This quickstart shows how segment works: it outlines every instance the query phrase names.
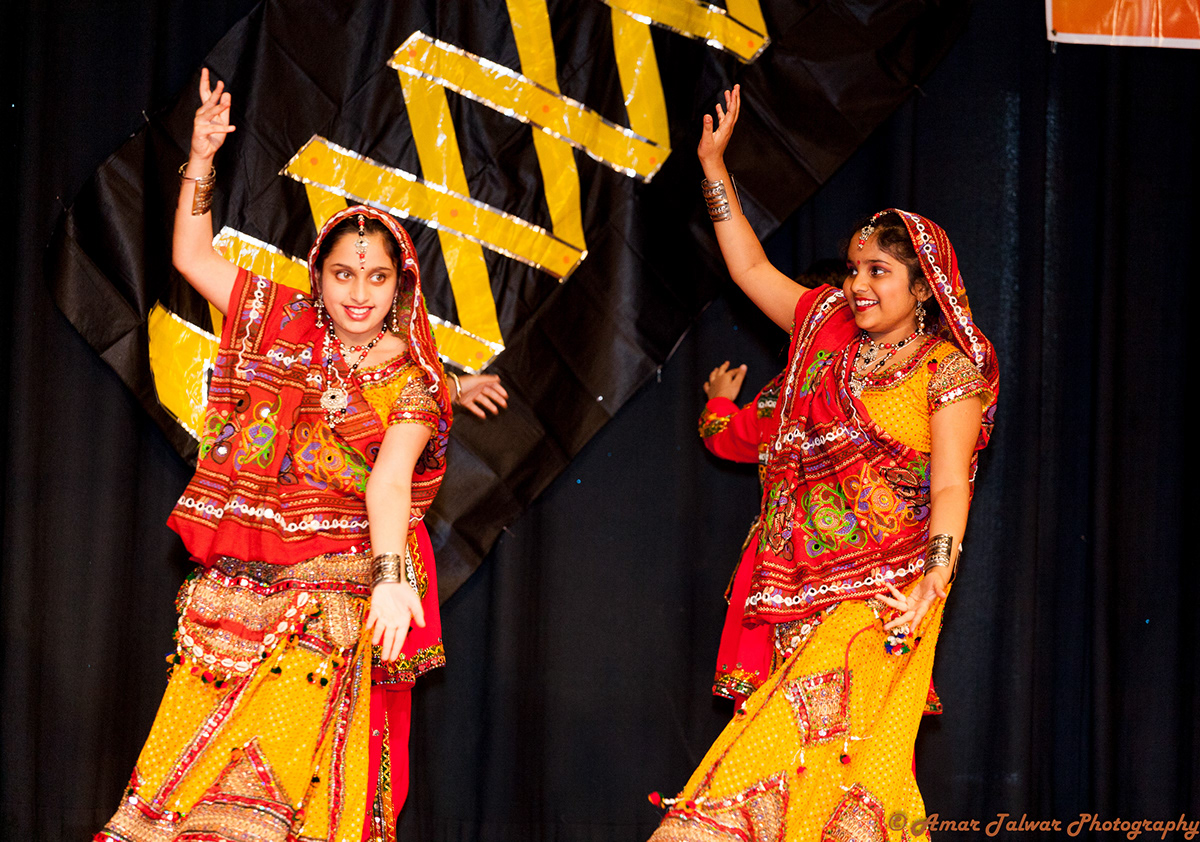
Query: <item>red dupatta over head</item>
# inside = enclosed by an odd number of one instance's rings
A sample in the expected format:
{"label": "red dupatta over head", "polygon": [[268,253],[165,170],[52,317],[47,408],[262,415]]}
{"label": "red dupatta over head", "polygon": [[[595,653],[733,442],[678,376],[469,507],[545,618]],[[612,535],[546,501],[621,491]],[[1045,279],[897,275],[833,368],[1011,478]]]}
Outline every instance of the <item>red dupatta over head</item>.
{"label": "red dupatta over head", "polygon": [[[364,551],[370,543],[365,504],[366,484],[386,431],[385,423],[369,405],[336,349],[328,365],[339,366],[349,397],[345,416],[331,427],[319,402],[328,377],[322,352],[327,329],[318,327],[312,298],[243,271],[235,283],[214,368],[196,472],[167,522],[183,539],[193,559],[206,566],[222,556],[287,565],[323,554]],[[361,214],[382,222],[400,245],[399,288],[400,323],[413,360],[420,368],[440,411],[439,426],[418,461],[413,479],[409,525],[419,522],[432,502],[444,473],[451,413],[445,382],[421,292],[419,271],[411,238],[392,217],[360,205],[337,213],[322,227],[308,257],[313,291],[319,290],[318,251],[327,234],[343,219]]]}
{"label": "red dupatta over head", "polygon": [[[897,441],[876,424],[850,389],[849,379],[862,337],[843,292],[825,286],[805,293],[798,303],[788,365],[777,415],[780,424],[768,450],[762,504],[762,524],[753,581],[746,604],[745,622],[782,622],[800,618],[846,598],[864,598],[885,591],[888,583],[902,586],[922,575],[929,513],[929,456]],[[974,324],[954,251],[943,229],[919,215],[893,209],[875,215],[894,212],[903,220],[940,311],[939,336],[953,343],[972,361],[991,391],[976,450],[986,445],[993,427],[999,368],[992,345]]]}
{"label": "red dupatta over head", "polygon": [[360,215],[379,221],[390,231],[400,246],[402,266],[397,267],[400,273],[399,286],[398,321],[402,326],[411,357],[422,369],[432,392],[443,414],[448,417],[451,411],[449,395],[445,385],[445,375],[433,337],[421,286],[419,268],[415,248],[407,231],[390,215],[366,206],[349,206],[333,215],[322,227],[309,253],[308,260],[311,288],[316,296],[320,288],[320,269],[317,265],[317,257],[323,242],[333,228],[346,219]]}

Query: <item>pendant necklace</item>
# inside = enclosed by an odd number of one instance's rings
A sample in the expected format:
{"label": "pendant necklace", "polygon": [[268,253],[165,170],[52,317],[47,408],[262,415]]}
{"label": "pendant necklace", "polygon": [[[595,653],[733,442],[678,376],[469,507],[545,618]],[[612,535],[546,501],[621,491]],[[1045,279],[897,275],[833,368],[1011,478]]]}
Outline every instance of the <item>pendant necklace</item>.
{"label": "pendant necklace", "polygon": [[896,343],[876,343],[864,330],[861,334],[860,345],[855,356],[855,360],[849,383],[851,391],[855,398],[860,398],[866,384],[867,377],[872,373],[883,369],[895,354],[922,334],[922,330],[918,330]]}
{"label": "pendant necklace", "polygon": [[[349,393],[346,383],[337,368],[333,363],[333,342],[336,338],[332,322],[328,328],[323,341],[323,360],[326,373],[326,389],[321,393],[320,404],[326,415],[326,422],[331,427],[344,418],[349,405]],[[337,338],[342,358],[348,367],[348,377],[352,378],[355,372],[366,358],[370,351],[386,334],[386,323],[377,336],[364,345],[348,347]],[[354,363],[350,365],[350,357],[354,354],[360,354]],[[336,384],[331,381],[330,373],[337,379]]]}

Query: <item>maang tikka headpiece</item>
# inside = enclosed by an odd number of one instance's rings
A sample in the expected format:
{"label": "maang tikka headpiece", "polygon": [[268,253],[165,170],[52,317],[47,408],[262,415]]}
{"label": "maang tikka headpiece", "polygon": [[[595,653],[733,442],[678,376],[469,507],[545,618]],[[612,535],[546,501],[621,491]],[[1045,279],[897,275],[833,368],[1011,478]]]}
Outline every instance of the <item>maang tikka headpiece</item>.
{"label": "maang tikka headpiece", "polygon": [[886,211],[882,211],[874,214],[870,219],[867,225],[861,229],[860,236],[857,242],[858,250],[864,248],[866,243],[875,230],[874,222]]}
{"label": "maang tikka headpiece", "polygon": [[358,255],[360,262],[360,269],[365,269],[367,251],[369,243],[365,235],[365,217],[361,214],[357,214],[358,236],[354,243],[354,247]]}
{"label": "maang tikka headpiece", "polygon": [[869,224],[861,229],[860,236],[857,242],[857,246],[859,250],[863,249],[868,239],[874,232],[874,228],[873,224]]}

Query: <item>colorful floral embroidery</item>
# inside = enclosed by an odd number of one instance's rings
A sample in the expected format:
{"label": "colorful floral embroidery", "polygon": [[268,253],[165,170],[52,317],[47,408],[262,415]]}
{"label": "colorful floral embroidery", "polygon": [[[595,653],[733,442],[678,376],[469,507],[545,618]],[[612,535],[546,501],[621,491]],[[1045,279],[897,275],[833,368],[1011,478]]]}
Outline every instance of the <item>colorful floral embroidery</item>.
{"label": "colorful floral embroidery", "polygon": [[204,429],[199,446],[199,457],[202,461],[212,453],[212,459],[219,464],[223,464],[229,456],[232,451],[231,441],[238,431],[237,426],[231,421],[233,413],[229,411],[219,411],[211,408],[206,415]]}
{"label": "colorful floral embroidery", "polygon": [[843,490],[852,507],[853,515],[876,543],[882,543],[884,539],[917,522],[907,504],[884,478],[868,464],[864,464],[860,475],[846,477],[843,481]]}
{"label": "colorful floral embroidery", "polygon": [[881,472],[882,477],[891,487],[895,494],[903,500],[912,516],[918,522],[928,517],[930,488],[929,481],[929,460],[919,453],[919,458],[914,459],[905,465],[884,466]]}
{"label": "colorful floral embroidery", "polygon": [[301,478],[312,487],[324,490],[332,488],[353,489],[361,493],[365,492],[369,469],[362,455],[347,445],[324,424],[305,421],[297,424],[293,431],[293,470],[298,470]]}
{"label": "colorful floral embroidery", "polygon": [[254,420],[243,429],[239,444],[233,455],[235,467],[240,470],[250,462],[261,468],[266,468],[274,461],[275,444],[278,434],[278,428],[275,418],[279,407],[278,402],[271,404],[264,401],[254,407],[252,413]]}
{"label": "colorful floral embroidery", "polygon": [[798,520],[798,525],[806,537],[805,549],[809,557],[814,558],[847,547],[861,547],[865,545],[865,536],[859,528],[854,513],[848,508],[846,500],[837,488],[823,483],[814,483],[801,499],[800,505],[805,516]]}
{"label": "colorful floral embroidery", "polygon": [[806,371],[797,397],[803,397],[810,394],[814,391],[823,371],[832,361],[833,355],[830,351],[820,350],[814,356],[813,360]]}
{"label": "colorful floral embroidery", "polygon": [[796,506],[795,496],[788,491],[785,483],[781,481],[769,488],[765,496],[763,523],[759,538],[759,553],[768,548],[776,555],[788,561],[792,558],[793,517]]}

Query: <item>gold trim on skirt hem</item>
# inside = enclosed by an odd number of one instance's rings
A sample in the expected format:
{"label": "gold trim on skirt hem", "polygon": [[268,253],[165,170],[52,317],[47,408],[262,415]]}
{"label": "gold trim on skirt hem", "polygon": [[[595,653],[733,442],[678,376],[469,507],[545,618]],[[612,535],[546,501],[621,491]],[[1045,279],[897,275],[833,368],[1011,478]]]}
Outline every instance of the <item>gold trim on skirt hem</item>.
{"label": "gold trim on skirt hem", "polygon": [[889,830],[885,819],[899,812],[913,820],[926,814],[912,770],[914,742],[927,701],[935,649],[942,622],[943,600],[937,600],[923,621],[919,636],[897,645],[897,637],[883,631],[878,601],[846,600],[829,611],[758,691],[751,695],[718,738],[667,813],[650,842],[718,842],[722,840],[789,842],[884,842],[911,839],[908,828]]}

